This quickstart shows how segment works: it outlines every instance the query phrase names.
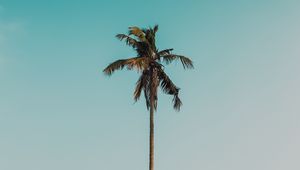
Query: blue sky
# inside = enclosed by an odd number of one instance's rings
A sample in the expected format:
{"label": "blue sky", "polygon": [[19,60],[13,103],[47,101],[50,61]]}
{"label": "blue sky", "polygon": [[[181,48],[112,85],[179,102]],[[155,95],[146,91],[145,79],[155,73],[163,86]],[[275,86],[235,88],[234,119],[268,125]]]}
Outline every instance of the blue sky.
{"label": "blue sky", "polygon": [[112,77],[105,77],[101,71],[109,63],[120,58],[133,57],[135,53],[123,43],[114,38],[115,34],[126,32],[128,26],[148,27],[159,23],[157,42],[160,49],[167,48],[175,48],[175,53],[187,55],[194,60],[195,70],[184,71],[179,62],[169,66],[165,70],[180,88],[183,105],[181,112],[176,112],[172,109],[171,96],[159,95],[158,111],[155,115],[156,136],[155,165],[156,170],[168,169],[213,170],[280,170],[284,169],[295,170],[300,168],[299,164],[300,98],[300,80],[299,76],[300,68],[300,39],[299,8],[300,2],[295,0],[253,1],[147,1],[35,1],[31,0],[25,1],[1,0],[0,6],[0,170],[67,170],[98,169],[109,170],[122,169],[139,170],[148,169],[148,121],[149,115],[146,110],[144,100],[134,103],[133,98],[134,85],[139,75],[133,71],[116,72]]}

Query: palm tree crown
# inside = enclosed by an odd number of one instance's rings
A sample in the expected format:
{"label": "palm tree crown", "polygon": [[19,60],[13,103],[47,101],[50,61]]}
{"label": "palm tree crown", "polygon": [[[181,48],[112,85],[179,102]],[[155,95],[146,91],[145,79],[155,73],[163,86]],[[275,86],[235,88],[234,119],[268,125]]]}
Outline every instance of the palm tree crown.
{"label": "palm tree crown", "polygon": [[163,63],[169,64],[176,60],[180,60],[184,68],[184,69],[188,69],[193,68],[193,64],[191,60],[184,56],[171,53],[173,49],[172,48],[159,51],[156,46],[155,41],[155,36],[158,29],[158,25],[156,25],[152,28],[144,29],[137,27],[129,27],[128,35],[124,34],[117,34],[116,36],[119,40],[124,41],[130,46],[137,52],[137,56],[132,58],[125,59],[121,59],[114,62],[107,66],[103,71],[105,74],[110,75],[116,70],[122,69],[125,67],[130,70],[135,69],[142,74],[136,83],[136,87],[134,93],[134,99],[135,101],[139,100],[141,93],[143,92],[146,100],[146,104],[148,111],[152,106],[156,111],[157,105],[157,90],[160,85],[163,92],[170,95],[174,95],[173,101],[173,105],[174,109],[179,111],[182,103],[178,95],[180,89],[175,85],[164,71],[164,67]]}

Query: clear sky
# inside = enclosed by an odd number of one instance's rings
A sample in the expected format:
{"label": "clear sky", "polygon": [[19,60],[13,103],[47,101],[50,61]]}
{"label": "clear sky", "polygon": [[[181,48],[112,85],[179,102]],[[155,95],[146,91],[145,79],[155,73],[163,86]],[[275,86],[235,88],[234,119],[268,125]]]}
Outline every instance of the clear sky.
{"label": "clear sky", "polygon": [[126,33],[128,26],[148,27],[159,23],[157,42],[160,49],[167,48],[175,48],[174,53],[187,55],[194,60],[195,70],[184,71],[179,62],[169,66],[165,70],[180,88],[183,105],[181,112],[174,112],[171,102],[172,97],[160,94],[155,126],[155,166],[156,170],[183,170],[299,170],[300,144],[300,89],[300,47],[299,0],[247,0],[163,1],[159,0],[147,1],[121,1],[38,0],[1,0],[0,5],[0,170],[7,170],[148,170],[148,145],[149,117],[143,98],[135,104],[133,100],[133,90],[139,75],[133,71],[116,72],[112,77],[105,77],[101,71],[109,63],[120,58],[133,57],[135,52],[113,36],[118,33]]}

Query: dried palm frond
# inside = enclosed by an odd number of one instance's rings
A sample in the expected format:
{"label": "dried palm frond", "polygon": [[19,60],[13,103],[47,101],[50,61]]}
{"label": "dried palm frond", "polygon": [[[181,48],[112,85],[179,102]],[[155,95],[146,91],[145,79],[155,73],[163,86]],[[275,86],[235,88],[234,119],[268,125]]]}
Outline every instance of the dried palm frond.
{"label": "dried palm frond", "polygon": [[134,26],[133,27],[129,27],[129,35],[133,35],[137,37],[137,39],[138,37],[140,41],[145,41],[146,40],[145,37],[145,33],[142,31],[143,30],[138,27]]}

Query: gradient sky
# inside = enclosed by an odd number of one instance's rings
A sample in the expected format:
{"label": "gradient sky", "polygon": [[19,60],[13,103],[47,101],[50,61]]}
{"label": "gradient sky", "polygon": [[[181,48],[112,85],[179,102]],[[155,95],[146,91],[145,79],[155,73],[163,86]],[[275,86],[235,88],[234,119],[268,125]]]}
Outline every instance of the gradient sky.
{"label": "gradient sky", "polygon": [[193,59],[196,69],[184,71],[179,62],[166,67],[166,71],[180,88],[183,105],[181,112],[176,112],[172,109],[171,96],[159,95],[158,111],[155,115],[156,136],[155,166],[156,170],[292,170],[299,170],[300,144],[300,77],[300,22],[300,0],[247,0],[165,1],[118,1],[100,0],[96,1],[30,0],[23,1],[9,0],[1,0],[0,8],[0,170],[7,170],[148,170],[148,123],[149,115],[146,110],[144,99],[134,104],[133,97],[134,86],[139,74],[133,71],[116,72],[112,77],[105,77],[101,71],[108,64],[117,59],[135,56],[133,50],[113,37],[118,33],[126,33],[128,26],[148,27],[159,23],[157,42],[160,49],[167,48],[175,48],[174,53],[186,55]]}

